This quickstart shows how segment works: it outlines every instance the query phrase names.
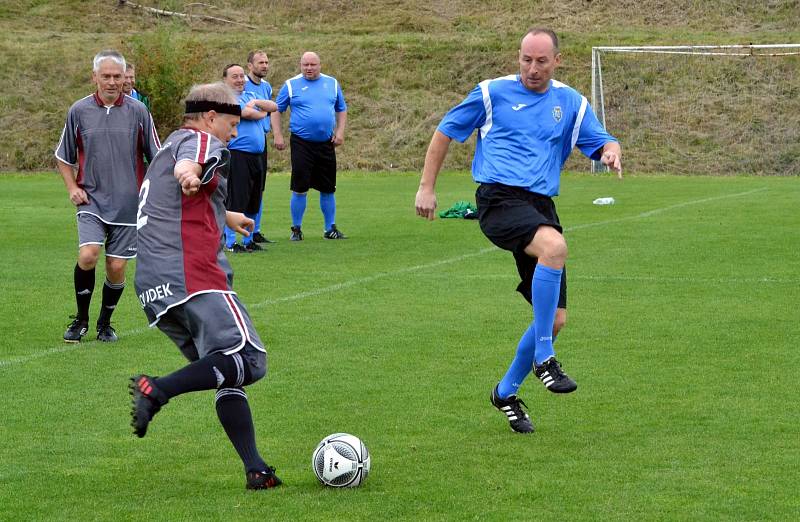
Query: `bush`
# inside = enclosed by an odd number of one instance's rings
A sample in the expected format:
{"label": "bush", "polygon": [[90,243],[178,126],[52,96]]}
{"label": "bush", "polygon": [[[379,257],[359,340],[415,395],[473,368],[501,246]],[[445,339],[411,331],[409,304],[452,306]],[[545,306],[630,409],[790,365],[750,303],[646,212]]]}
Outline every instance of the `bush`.
{"label": "bush", "polygon": [[165,25],[154,31],[134,37],[130,43],[132,61],[136,68],[136,88],[150,97],[152,114],[160,136],[164,136],[182,124],[183,108],[182,101],[195,81],[196,71],[202,64],[207,52],[203,45],[191,36],[186,36],[176,39],[175,34],[186,34],[171,25]]}

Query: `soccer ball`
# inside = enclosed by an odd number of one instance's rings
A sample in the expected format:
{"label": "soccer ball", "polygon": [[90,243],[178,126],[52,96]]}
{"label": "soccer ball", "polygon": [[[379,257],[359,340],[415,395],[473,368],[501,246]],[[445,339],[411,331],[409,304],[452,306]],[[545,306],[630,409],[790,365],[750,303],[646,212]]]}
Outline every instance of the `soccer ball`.
{"label": "soccer ball", "polygon": [[317,446],[313,453],[312,460],[312,467],[317,478],[322,484],[333,487],[357,487],[366,479],[370,469],[371,460],[368,449],[358,437],[344,433],[334,433],[324,438]]}

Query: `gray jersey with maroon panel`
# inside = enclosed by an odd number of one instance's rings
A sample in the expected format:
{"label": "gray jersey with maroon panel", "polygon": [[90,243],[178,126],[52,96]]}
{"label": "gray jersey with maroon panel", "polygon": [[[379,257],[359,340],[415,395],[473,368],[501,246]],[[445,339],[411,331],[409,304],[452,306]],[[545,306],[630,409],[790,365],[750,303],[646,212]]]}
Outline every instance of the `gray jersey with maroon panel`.
{"label": "gray jersey with maroon panel", "polygon": [[150,113],[142,103],[126,95],[121,95],[112,106],[106,107],[96,93],[75,102],[69,109],[65,126],[55,153],[57,159],[78,169],[77,184],[87,192],[89,203],[77,207],[77,213],[87,213],[95,215],[107,224],[132,226],[136,224],[137,194],[145,173],[144,158],[151,162],[161,146]]}
{"label": "gray jersey with maroon panel", "polygon": [[[172,133],[149,167],[140,191],[137,221],[138,251],[135,281],[136,292],[152,327],[172,307],[182,304],[195,295],[212,292],[234,294],[232,287],[233,271],[222,250],[222,231],[225,223],[226,211],[224,204],[227,182],[220,168],[229,160],[229,152],[220,140],[205,132],[184,128]],[[175,166],[182,161],[189,161],[203,165],[202,185],[198,193],[190,198],[184,195],[174,173]]]}

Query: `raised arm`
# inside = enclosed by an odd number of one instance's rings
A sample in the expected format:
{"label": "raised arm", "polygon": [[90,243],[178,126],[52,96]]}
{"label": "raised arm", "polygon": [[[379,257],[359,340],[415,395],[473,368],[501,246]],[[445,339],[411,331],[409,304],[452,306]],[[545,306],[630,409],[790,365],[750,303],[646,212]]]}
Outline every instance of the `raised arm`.
{"label": "raised arm", "polygon": [[432,220],[435,218],[435,210],[437,206],[435,191],[436,181],[449,149],[451,138],[437,130],[434,134],[427,150],[423,171],[415,203],[417,215]]}

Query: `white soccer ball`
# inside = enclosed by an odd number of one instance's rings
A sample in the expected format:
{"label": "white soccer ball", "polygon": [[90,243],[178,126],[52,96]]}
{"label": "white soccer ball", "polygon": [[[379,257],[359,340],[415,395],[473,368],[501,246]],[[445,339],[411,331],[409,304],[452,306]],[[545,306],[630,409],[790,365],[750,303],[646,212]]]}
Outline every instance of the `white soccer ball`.
{"label": "white soccer ball", "polygon": [[371,460],[368,449],[358,437],[344,433],[334,433],[324,438],[314,450],[312,458],[312,467],[317,478],[322,484],[333,487],[357,487],[366,479],[370,469]]}

